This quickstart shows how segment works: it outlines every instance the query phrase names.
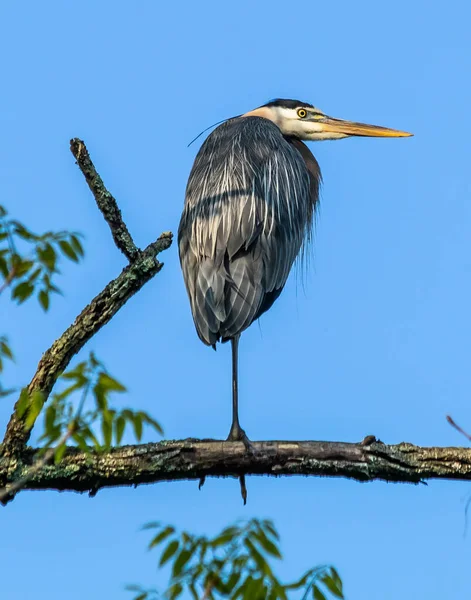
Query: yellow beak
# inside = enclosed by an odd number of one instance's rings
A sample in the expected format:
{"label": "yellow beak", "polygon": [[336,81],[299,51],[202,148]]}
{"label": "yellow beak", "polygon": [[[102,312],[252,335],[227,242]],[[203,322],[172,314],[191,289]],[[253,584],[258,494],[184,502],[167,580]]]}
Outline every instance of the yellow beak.
{"label": "yellow beak", "polygon": [[327,117],[325,119],[319,122],[321,132],[329,133],[333,133],[351,136],[380,137],[409,137],[414,134],[402,131],[379,126],[371,125]]}

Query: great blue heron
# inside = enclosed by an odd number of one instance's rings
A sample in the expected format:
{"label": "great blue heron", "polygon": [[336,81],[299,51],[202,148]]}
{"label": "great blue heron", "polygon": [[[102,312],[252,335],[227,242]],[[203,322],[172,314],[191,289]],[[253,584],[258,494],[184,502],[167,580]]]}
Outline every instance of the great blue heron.
{"label": "great blue heron", "polygon": [[339,139],[351,136],[404,137],[412,134],[382,127],[331,118],[310,104],[296,100],[277,99],[242,115],[228,120],[209,135],[197,155],[187,184],[185,204],[178,232],[179,254],[196,330],[201,340],[215,348],[217,342],[231,340],[233,418],[228,440],[241,440],[250,450],[251,444],[239,423],[238,412],[238,346],[241,333],[270,308],[283,289],[294,261],[301,249],[310,239],[314,215],[318,201],[321,174],[317,161],[302,140],[310,141]]}

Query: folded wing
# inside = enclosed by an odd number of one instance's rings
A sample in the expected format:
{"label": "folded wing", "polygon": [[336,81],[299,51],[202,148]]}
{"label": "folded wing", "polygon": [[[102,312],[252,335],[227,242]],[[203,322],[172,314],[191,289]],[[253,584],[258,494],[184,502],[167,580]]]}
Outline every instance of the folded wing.
{"label": "folded wing", "polygon": [[[185,205],[178,233],[180,260],[198,335],[205,344],[214,345],[218,340],[225,341],[239,334],[272,305],[283,289],[293,263],[310,231],[314,207],[317,201],[319,173],[313,188],[313,166],[308,164],[295,144],[284,138],[277,126],[264,118],[246,117],[231,120],[218,127],[207,139],[198,153],[187,185]],[[307,147],[303,146],[314,162],[318,174],[318,166]]]}

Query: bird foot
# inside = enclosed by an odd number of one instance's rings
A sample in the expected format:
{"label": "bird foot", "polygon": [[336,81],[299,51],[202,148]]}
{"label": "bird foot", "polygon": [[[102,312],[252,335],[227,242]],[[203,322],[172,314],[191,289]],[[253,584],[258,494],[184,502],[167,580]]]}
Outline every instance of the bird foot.
{"label": "bird foot", "polygon": [[246,451],[250,454],[255,455],[256,451],[254,446],[248,438],[245,432],[238,423],[234,424],[233,422],[227,441],[240,441],[244,444]]}
{"label": "bird foot", "polygon": [[[240,426],[238,422],[233,422],[227,441],[240,441],[244,444],[247,454],[252,456],[256,456],[257,452],[255,448],[248,438],[244,430]],[[243,504],[246,505],[247,501],[247,490],[245,478],[245,474],[241,474],[239,477],[241,495],[243,500]]]}

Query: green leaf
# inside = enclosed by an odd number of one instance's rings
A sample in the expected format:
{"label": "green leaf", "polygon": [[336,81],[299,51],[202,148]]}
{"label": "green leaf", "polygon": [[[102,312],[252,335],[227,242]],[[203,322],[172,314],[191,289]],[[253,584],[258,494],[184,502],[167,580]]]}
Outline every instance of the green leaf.
{"label": "green leaf", "polygon": [[264,519],[259,525],[258,523],[258,528],[263,530],[265,533],[267,532],[274,538],[278,541],[279,541],[280,537],[278,532],[274,526],[273,522],[268,519]]}
{"label": "green leaf", "polygon": [[122,392],[126,392],[126,387],[106,373],[103,372],[99,374],[98,381],[98,385],[100,385],[106,390]]}
{"label": "green leaf", "polygon": [[80,432],[87,444],[93,446],[97,450],[101,450],[101,445],[98,439],[92,430],[88,425],[80,425]]}
{"label": "green leaf", "polygon": [[5,280],[8,276],[10,271],[9,266],[7,262],[0,251],[0,272]]}
{"label": "green leaf", "polygon": [[154,522],[149,522],[143,525],[141,528],[143,530],[151,529],[160,527],[161,523],[157,521],[152,521]]}
{"label": "green leaf", "polygon": [[93,392],[98,409],[102,412],[106,411],[108,408],[108,401],[105,388],[98,383],[93,387]]}
{"label": "green leaf", "polygon": [[343,593],[341,587],[340,590],[336,582],[332,577],[328,575],[324,575],[321,579],[322,583],[326,586],[333,595],[338,598],[343,599]]}
{"label": "green leaf", "polygon": [[173,566],[172,573],[172,577],[176,577],[180,575],[183,568],[188,562],[193,554],[192,550],[188,549],[183,549],[179,554],[176,559]]}
{"label": "green leaf", "polygon": [[23,259],[19,254],[12,250],[10,256],[11,268],[15,270],[20,266]]}
{"label": "green leaf", "polygon": [[77,364],[75,368],[63,373],[62,372],[61,378],[70,379],[77,379],[80,377],[85,377],[85,372],[87,368],[87,361],[83,361],[78,364]]}
{"label": "green leaf", "polygon": [[160,424],[147,413],[142,411],[139,412],[143,420],[143,422],[149,425],[154,428],[155,431],[161,435],[163,435],[164,431]]}
{"label": "green leaf", "polygon": [[23,225],[17,221],[10,221],[13,226],[13,232],[21,238],[27,241],[35,241],[38,237],[30,231]]}
{"label": "green leaf", "polygon": [[253,537],[258,541],[260,545],[266,552],[279,559],[283,558],[279,550],[275,544],[269,540],[263,530],[259,530],[253,533]]}
{"label": "green leaf", "polygon": [[314,585],[312,589],[313,593],[313,599],[316,600],[326,600],[326,598],[317,585]]}
{"label": "green leaf", "polygon": [[102,417],[102,422],[101,426],[104,442],[104,446],[108,448],[111,446],[112,438],[112,428],[113,418],[112,411],[108,410],[104,410]]}
{"label": "green leaf", "polygon": [[331,572],[331,576],[338,589],[342,595],[343,598],[343,584],[341,579],[337,571],[334,567],[329,568]]}
{"label": "green leaf", "polygon": [[115,423],[115,433],[116,445],[120,445],[124,432],[126,424],[126,422],[125,418],[121,415],[120,415],[116,418]]}
{"label": "green leaf", "polygon": [[162,554],[159,562],[159,566],[161,566],[165,564],[176,552],[178,550],[179,544],[178,540],[174,540],[172,541],[171,541]]}
{"label": "green leaf", "polygon": [[227,582],[227,588],[231,591],[235,589],[240,579],[241,575],[240,571],[234,570],[231,574]]}
{"label": "green leaf", "polygon": [[34,266],[34,262],[30,260],[26,260],[20,259],[20,262],[16,265],[15,270],[15,278],[19,278],[23,276],[28,273],[29,270]]}
{"label": "green leaf", "polygon": [[180,596],[183,590],[183,586],[179,583],[175,583],[177,584],[172,585],[168,591],[167,593],[170,600],[172,600]]}
{"label": "green leaf", "polygon": [[139,413],[135,413],[133,418],[132,421],[133,426],[135,435],[138,441],[140,441],[142,437],[143,430],[143,426],[142,417]]}
{"label": "green leaf", "polygon": [[284,588],[277,580],[275,580],[271,582],[272,586],[272,590],[275,594],[275,596],[274,597],[280,600],[288,600],[288,597]]}
{"label": "green leaf", "polygon": [[6,339],[3,335],[0,339],[0,354],[12,361],[14,360],[14,357],[12,352],[7,342],[7,337]]}
{"label": "green leaf", "polygon": [[[149,544],[148,549],[151,549],[159,544],[163,541],[169,536],[175,532],[175,528],[171,526],[167,526],[159,533],[153,538]],[[149,526],[154,524],[148,524]]]}
{"label": "green leaf", "polygon": [[41,273],[42,269],[39,267],[40,268],[36,268],[30,275],[29,274],[28,281],[30,284],[34,284],[37,279]]}
{"label": "green leaf", "polygon": [[75,262],[78,262],[79,258],[76,253],[74,249],[70,243],[64,240],[60,240],[59,242],[59,246],[62,252],[66,257]]}
{"label": "green leaf", "polygon": [[233,593],[230,598],[232,599],[230,600],[235,600],[240,597],[241,598],[243,597],[244,591],[244,583],[242,583]]}
{"label": "green leaf", "polygon": [[78,432],[77,432],[72,435],[73,442],[74,441],[77,445],[84,453],[89,454],[90,452],[90,448],[87,443],[85,438],[82,433]]}
{"label": "green leaf", "polygon": [[45,446],[50,447],[60,438],[62,434],[62,430],[60,426],[55,426],[49,431],[44,433],[39,437],[39,441],[45,441]]}
{"label": "green leaf", "polygon": [[66,444],[62,442],[56,449],[54,455],[54,463],[57,464],[60,462],[67,448]]}
{"label": "green leaf", "polygon": [[84,252],[83,247],[79,239],[77,234],[72,234],[70,237],[70,242],[74,250],[78,256],[83,256]]}
{"label": "green leaf", "polygon": [[50,303],[49,299],[49,295],[47,291],[43,290],[41,290],[38,295],[38,298],[41,305],[44,311],[47,312],[49,308],[49,303]]}
{"label": "green leaf", "polygon": [[54,404],[50,404],[47,408],[45,412],[45,429],[46,433],[52,430],[53,426],[54,427],[57,415],[57,409],[55,405]]}
{"label": "green leaf", "polygon": [[188,585],[188,588],[193,598],[193,600],[200,600],[199,596],[193,583],[192,583]]}
{"label": "green leaf", "polygon": [[60,295],[63,295],[62,291],[54,285],[50,283],[47,285],[47,289],[49,292],[53,292]]}
{"label": "green leaf", "polygon": [[258,551],[249,539],[245,539],[244,543],[248,550],[251,557],[254,561],[261,573],[264,574],[271,575],[271,570],[266,560]]}
{"label": "green leaf", "polygon": [[17,285],[13,290],[12,294],[12,298],[17,300],[20,304],[27,300],[32,294],[34,290],[34,286],[27,281],[26,281]]}
{"label": "green leaf", "polygon": [[243,593],[241,597],[245,600],[260,600],[260,597],[258,596],[258,592],[263,586],[263,580],[258,579],[254,579],[251,575],[248,575],[243,585]]}
{"label": "green leaf", "polygon": [[43,394],[38,390],[34,390],[30,396],[29,401],[28,411],[26,415],[25,424],[26,429],[30,429],[34,424],[43,406],[44,402]]}
{"label": "green leaf", "polygon": [[47,243],[43,246],[38,246],[36,250],[37,255],[40,262],[51,272],[55,271],[57,255],[54,249],[50,243]]}
{"label": "green leaf", "polygon": [[228,586],[227,582],[223,581],[220,575],[222,568],[222,567],[215,570],[215,573],[213,573],[214,585],[214,589],[225,597],[227,597],[227,594],[231,591]]}
{"label": "green leaf", "polygon": [[[88,379],[83,376],[78,376],[75,383],[67,387],[59,393],[54,394],[55,401],[61,401],[65,399],[77,390],[85,388],[88,383]],[[72,379],[72,377],[68,377],[66,373],[61,376],[67,379]]]}
{"label": "green leaf", "polygon": [[239,535],[240,535],[240,528],[236,526],[231,526],[224,529],[220,534],[210,541],[210,545],[213,547],[217,547],[221,545],[225,545],[231,541]]}
{"label": "green leaf", "polygon": [[264,583],[263,578],[258,578],[254,579],[250,577],[246,580],[244,593],[243,598],[247,598],[249,600],[258,600],[262,598],[261,593],[264,587]]}
{"label": "green leaf", "polygon": [[294,582],[290,584],[285,585],[285,589],[289,590],[292,589],[298,589],[304,586],[305,586],[308,581],[309,580],[313,580],[313,570],[309,570],[299,579]]}

